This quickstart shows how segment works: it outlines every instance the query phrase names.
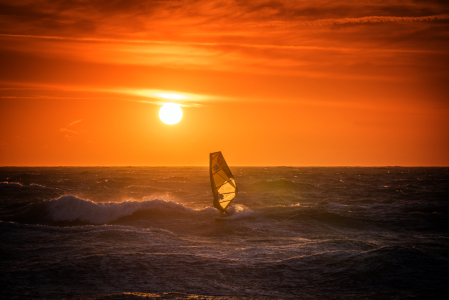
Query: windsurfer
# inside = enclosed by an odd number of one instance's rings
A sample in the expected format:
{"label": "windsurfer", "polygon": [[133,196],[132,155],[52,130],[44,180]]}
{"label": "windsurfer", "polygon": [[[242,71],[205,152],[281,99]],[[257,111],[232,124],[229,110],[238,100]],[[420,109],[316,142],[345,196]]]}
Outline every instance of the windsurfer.
{"label": "windsurfer", "polygon": [[225,212],[229,217],[229,214],[226,210],[230,205],[236,196],[238,192],[235,182],[234,177],[231,172],[225,161],[223,156],[221,152],[215,152],[210,154],[210,161],[209,168],[210,180],[212,191],[214,197],[213,201],[213,205],[220,213],[220,218],[222,218]]}

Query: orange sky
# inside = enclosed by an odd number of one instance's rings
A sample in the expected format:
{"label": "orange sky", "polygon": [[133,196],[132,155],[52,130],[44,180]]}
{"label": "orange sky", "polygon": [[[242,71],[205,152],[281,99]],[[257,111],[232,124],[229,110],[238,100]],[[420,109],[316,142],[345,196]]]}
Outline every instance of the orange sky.
{"label": "orange sky", "polygon": [[[230,165],[337,166],[449,166],[449,3],[445,1],[214,1],[52,1],[0,0],[0,166],[207,165],[209,152],[222,151]],[[158,112],[163,102],[176,102],[182,105],[184,116],[180,123],[168,126],[159,120]],[[161,92],[182,94],[183,100],[172,101],[160,97]]]}

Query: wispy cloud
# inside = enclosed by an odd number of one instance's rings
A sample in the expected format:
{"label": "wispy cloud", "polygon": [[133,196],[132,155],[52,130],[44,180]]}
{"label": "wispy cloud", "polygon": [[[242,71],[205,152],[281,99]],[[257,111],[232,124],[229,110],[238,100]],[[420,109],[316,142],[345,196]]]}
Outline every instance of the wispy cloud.
{"label": "wispy cloud", "polygon": [[[125,88],[81,87],[60,85],[54,86],[31,84],[24,83],[20,84],[15,83],[16,87],[4,88],[0,88],[0,99],[26,99],[59,100],[79,100],[83,99],[96,100],[107,100],[126,101],[162,105],[168,102],[173,102],[177,103],[181,106],[188,107],[198,107],[208,102],[215,101],[228,101],[239,100],[234,98],[214,95],[210,95],[191,93],[178,91],[154,89],[134,88]],[[79,119],[67,125],[70,126],[80,123],[84,119]],[[14,95],[1,95],[2,89],[4,92],[15,93]],[[83,96],[75,96],[81,93]],[[10,83],[0,83],[0,85]],[[31,93],[33,95],[26,95]]]}
{"label": "wispy cloud", "polygon": [[355,24],[360,23],[358,24],[369,23],[398,23],[409,22],[407,23],[416,22],[426,22],[441,21],[445,21],[449,20],[449,15],[430,15],[432,16],[408,17],[386,16],[370,16],[355,18],[328,19],[324,19],[311,22],[304,24],[312,24],[327,25],[338,24],[336,25],[343,24]]}
{"label": "wispy cloud", "polygon": [[74,141],[75,139],[79,134],[79,132],[77,131],[66,128],[61,128],[60,127],[59,132],[63,133],[63,135],[66,139],[68,141]]}
{"label": "wispy cloud", "polygon": [[250,27],[257,27],[280,28],[293,28],[301,26],[310,26],[308,27],[317,26],[342,25],[349,24],[360,24],[391,23],[401,23],[424,22],[445,21],[449,21],[449,15],[446,14],[442,15],[436,15],[413,17],[384,16],[368,16],[352,18],[347,17],[341,18],[323,19],[313,20],[291,21],[276,20],[261,22],[251,22],[247,24]]}
{"label": "wispy cloud", "polygon": [[[314,46],[293,45],[271,44],[220,42],[199,42],[177,41],[134,40],[124,39],[81,38],[76,38],[52,36],[24,35],[17,35],[1,34],[0,32],[0,37],[10,37],[30,39],[56,40],[65,41],[93,42],[116,43],[145,44],[148,46],[154,45],[177,46],[188,46],[215,47],[232,47],[255,48],[294,50],[313,50],[336,51],[343,51],[341,52],[367,50],[363,48],[346,47]],[[300,24],[339,24],[376,23],[388,22],[389,17],[365,17],[367,18],[348,19],[322,20],[306,23],[297,23]],[[388,52],[425,52],[429,53],[436,52],[443,52],[436,50],[425,50],[403,49],[371,49],[371,51]],[[259,24],[254,26],[265,26],[272,27],[279,26],[281,27],[285,25],[278,22],[274,22],[270,24]],[[123,50],[126,51],[137,53],[140,52],[137,47],[133,49]],[[162,52],[155,49],[149,50],[144,51],[153,53]],[[289,26],[293,26],[295,25],[289,22]],[[170,51],[169,47],[164,49]],[[449,15],[445,19],[449,20]]]}
{"label": "wispy cloud", "polygon": [[72,126],[78,124],[84,120],[82,119],[78,120],[77,120],[70,123],[64,127],[60,128],[59,130],[68,141],[73,141],[82,134],[86,133],[86,131],[82,131],[73,129]]}
{"label": "wispy cloud", "polygon": [[67,125],[67,126],[71,126],[80,122],[84,120],[82,119],[78,120],[77,120]]}

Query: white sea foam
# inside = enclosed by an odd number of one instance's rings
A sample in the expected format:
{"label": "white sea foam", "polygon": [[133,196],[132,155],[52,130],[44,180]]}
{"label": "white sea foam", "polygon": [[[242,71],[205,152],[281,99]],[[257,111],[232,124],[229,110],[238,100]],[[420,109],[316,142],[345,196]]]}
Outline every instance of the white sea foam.
{"label": "white sea foam", "polygon": [[241,204],[237,204],[232,206],[227,210],[230,214],[231,215],[230,218],[235,219],[247,217],[253,215],[254,213],[252,210],[245,206]]}

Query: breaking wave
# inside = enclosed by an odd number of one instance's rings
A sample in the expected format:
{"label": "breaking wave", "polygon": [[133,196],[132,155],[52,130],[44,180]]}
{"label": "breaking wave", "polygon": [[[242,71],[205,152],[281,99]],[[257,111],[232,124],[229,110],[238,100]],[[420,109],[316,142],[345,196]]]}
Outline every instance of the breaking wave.
{"label": "breaking wave", "polygon": [[[67,195],[59,198],[29,205],[18,213],[4,220],[28,224],[67,225],[96,225],[114,223],[124,221],[128,222],[130,221],[149,220],[159,218],[187,218],[191,220],[197,218],[212,220],[218,216],[218,211],[212,207],[206,207],[199,209],[194,209],[170,200],[144,198],[143,201],[129,200],[122,202],[96,203],[89,200],[82,199],[71,195]],[[254,212],[243,205],[235,205],[228,209],[231,218],[235,219],[249,217]]]}
{"label": "breaking wave", "polygon": [[248,217],[250,217],[254,215],[254,211],[241,204],[237,204],[232,206],[226,210],[229,212],[231,220],[232,219],[238,219]]}
{"label": "breaking wave", "polygon": [[95,203],[91,201],[78,198],[74,196],[64,196],[57,199],[44,202],[48,212],[48,217],[54,221],[68,221],[70,222],[78,220],[94,224],[106,224],[117,220],[123,217],[131,215],[138,211],[148,211],[164,213],[190,213],[207,212],[207,208],[201,211],[194,210],[183,205],[172,201],[158,199],[154,199],[141,201],[134,201],[130,200],[119,203]]}
{"label": "breaking wave", "polygon": [[[88,200],[82,199],[72,195],[66,195],[58,198],[31,204],[12,214],[3,216],[3,220],[27,224],[55,225],[60,226],[96,225],[111,224],[124,224],[131,225],[135,222],[144,221],[149,221],[159,219],[188,219],[191,223],[194,220],[212,220],[219,215],[218,211],[212,207],[205,207],[196,209],[185,206],[184,204],[164,199],[164,196],[155,198],[145,197],[142,201],[130,200],[119,202],[98,203]],[[231,219],[236,219],[249,217],[255,212],[243,205],[238,204],[232,206],[228,210]]]}

